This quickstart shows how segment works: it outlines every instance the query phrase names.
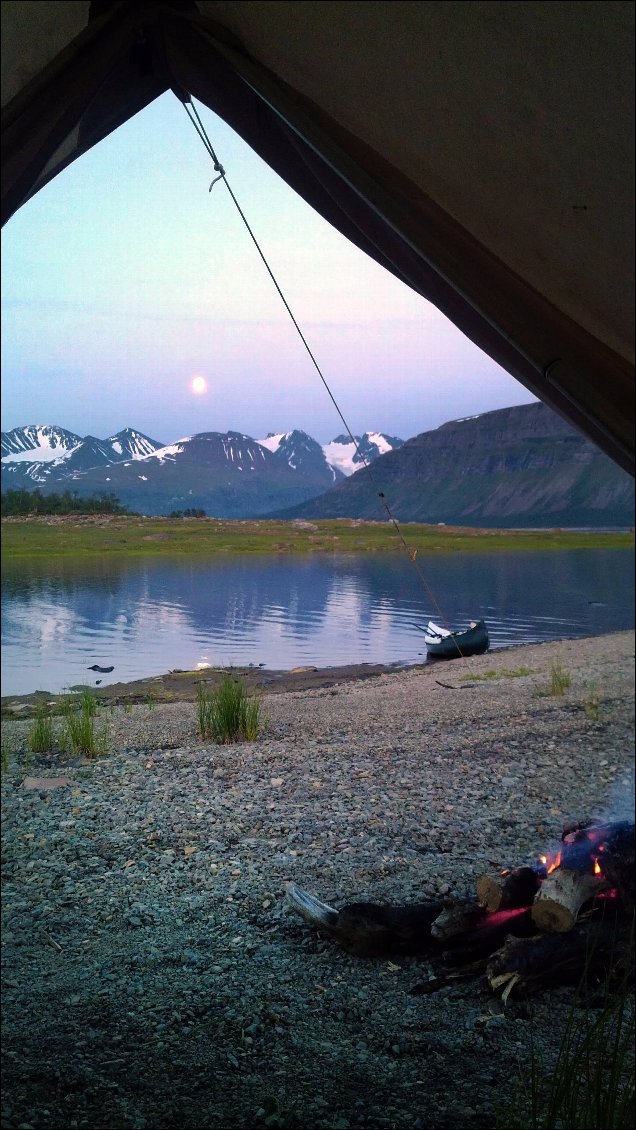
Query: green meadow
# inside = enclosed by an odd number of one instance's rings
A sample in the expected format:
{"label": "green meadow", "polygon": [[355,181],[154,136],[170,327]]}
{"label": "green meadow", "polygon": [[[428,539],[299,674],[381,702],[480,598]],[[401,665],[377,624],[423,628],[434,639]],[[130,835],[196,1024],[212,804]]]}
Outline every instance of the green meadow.
{"label": "green meadow", "polygon": [[144,518],[133,516],[69,517],[44,519],[5,519],[2,523],[2,559],[6,562],[21,558],[150,556],[205,555],[248,553],[292,554],[327,553],[404,552],[404,541],[410,551],[420,554],[458,552],[481,552],[615,548],[628,548],[634,545],[634,532],[578,532],[563,530],[491,530],[406,523],[400,527],[402,538],[390,522],[366,522],[344,519],[304,522],[268,520],[247,520]]}

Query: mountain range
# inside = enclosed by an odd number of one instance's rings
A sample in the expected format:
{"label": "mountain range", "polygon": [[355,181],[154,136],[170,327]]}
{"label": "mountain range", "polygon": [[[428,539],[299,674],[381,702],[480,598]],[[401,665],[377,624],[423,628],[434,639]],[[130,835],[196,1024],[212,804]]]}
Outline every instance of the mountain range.
{"label": "mountain range", "polygon": [[188,508],[205,510],[209,516],[238,519],[264,517],[316,519],[329,518],[386,519],[386,505],[397,520],[483,527],[631,527],[634,523],[634,480],[543,403],[537,402],[454,420],[406,441],[370,431],[352,441],[342,434],[324,446],[301,430],[268,435],[260,440],[235,432],[204,432],[164,445],[129,427],[103,441],[48,425],[17,428],[2,435],[2,489],[39,488],[44,494],[69,490],[82,495],[113,494],[130,509],[150,516]]}
{"label": "mountain range", "polygon": [[[634,479],[542,402],[536,402],[451,421],[408,440],[399,450],[385,454],[371,475],[380,484],[376,489],[362,470],[324,495],[297,507],[276,513],[275,517],[320,519],[350,517],[375,520],[382,515],[384,501],[396,518],[402,521],[501,528],[588,527],[632,527],[634,523]],[[381,489],[385,500],[375,497]]]}
{"label": "mountain range", "polygon": [[368,463],[403,444],[403,439],[369,431],[354,440],[342,434],[324,446],[302,431],[273,434],[257,440],[237,432],[202,432],[165,445],[129,427],[103,441],[92,436],[83,437],[55,425],[30,425],[2,433],[2,489],[38,489],[44,494],[69,490],[85,496],[103,493],[114,494],[128,508],[151,516],[186,509],[204,509],[209,515],[230,518],[259,517],[275,508],[293,506],[322,493],[357,470],[364,458]]}

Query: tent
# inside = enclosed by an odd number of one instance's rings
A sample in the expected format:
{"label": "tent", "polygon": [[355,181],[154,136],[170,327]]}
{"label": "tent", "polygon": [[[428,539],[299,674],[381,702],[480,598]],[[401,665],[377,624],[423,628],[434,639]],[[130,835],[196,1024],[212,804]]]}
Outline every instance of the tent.
{"label": "tent", "polygon": [[162,0],[3,0],[2,13],[3,223],[54,175],[168,88],[184,101],[193,96],[219,115],[334,227],[440,309],[483,350],[632,474],[634,469],[633,240],[633,4],[612,0],[493,0],[489,2],[373,0]]}

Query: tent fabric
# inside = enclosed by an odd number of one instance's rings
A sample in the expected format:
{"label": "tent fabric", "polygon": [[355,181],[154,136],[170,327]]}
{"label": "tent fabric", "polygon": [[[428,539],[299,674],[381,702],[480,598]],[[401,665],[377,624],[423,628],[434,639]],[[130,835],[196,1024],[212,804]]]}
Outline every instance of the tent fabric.
{"label": "tent fabric", "polygon": [[268,0],[98,3],[6,0],[3,4],[3,222],[55,174],[166,89],[197,98],[226,120],[298,193],[349,239],[442,310],[474,342],[629,471],[634,472],[633,259],[633,4],[611,2],[435,3]]}

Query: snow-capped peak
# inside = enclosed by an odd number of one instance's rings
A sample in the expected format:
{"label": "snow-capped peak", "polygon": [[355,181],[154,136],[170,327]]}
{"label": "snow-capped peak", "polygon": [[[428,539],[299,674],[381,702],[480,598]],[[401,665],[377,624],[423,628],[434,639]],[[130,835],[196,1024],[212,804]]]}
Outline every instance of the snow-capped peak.
{"label": "snow-capped peak", "polygon": [[105,442],[120,459],[138,460],[152,454],[162,446],[147,436],[132,428],[128,427],[108,438]]}
{"label": "snow-capped peak", "polygon": [[323,456],[335,479],[343,475],[350,476],[363,465],[364,461],[370,462],[381,455],[403,445],[403,440],[375,432],[367,432],[362,436],[355,437],[355,442],[348,436],[342,435],[322,446],[313,441],[306,433],[298,431],[280,433],[268,433],[267,437],[256,442],[281,458],[283,454],[291,467],[296,466],[292,460],[298,451],[299,445],[304,448],[303,455],[314,446]]}
{"label": "snow-capped peak", "polygon": [[328,464],[346,476],[350,476],[367,462],[372,462],[375,458],[403,445],[402,439],[375,432],[366,432],[361,436],[354,436],[355,444],[349,435],[340,435],[323,447],[324,454]]}
{"label": "snow-capped peak", "polygon": [[30,462],[51,463],[68,458],[82,443],[81,437],[60,427],[52,425],[29,425],[24,427],[18,427],[7,433],[2,433],[2,462],[7,463]]}

